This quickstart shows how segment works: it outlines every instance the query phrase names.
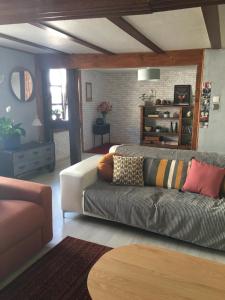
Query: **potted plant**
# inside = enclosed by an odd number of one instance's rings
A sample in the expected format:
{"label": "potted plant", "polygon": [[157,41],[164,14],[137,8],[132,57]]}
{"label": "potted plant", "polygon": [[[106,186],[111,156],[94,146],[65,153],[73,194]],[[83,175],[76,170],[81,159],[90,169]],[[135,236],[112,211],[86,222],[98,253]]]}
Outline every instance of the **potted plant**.
{"label": "potted plant", "polygon": [[101,113],[102,115],[103,121],[104,119],[104,125],[106,122],[106,116],[112,109],[112,104],[111,106],[110,102],[104,101],[100,103],[97,107],[97,111]]}
{"label": "potted plant", "polygon": [[53,111],[52,109],[52,119],[55,120],[61,120],[61,117],[62,111],[58,109],[54,109]]}
{"label": "potted plant", "polygon": [[21,126],[22,125],[21,123],[15,124],[14,123],[10,118],[1,117],[0,120],[0,138],[1,138],[4,149],[6,149],[10,150],[15,149],[19,147],[21,143],[21,136],[25,136],[26,132],[25,131]]}

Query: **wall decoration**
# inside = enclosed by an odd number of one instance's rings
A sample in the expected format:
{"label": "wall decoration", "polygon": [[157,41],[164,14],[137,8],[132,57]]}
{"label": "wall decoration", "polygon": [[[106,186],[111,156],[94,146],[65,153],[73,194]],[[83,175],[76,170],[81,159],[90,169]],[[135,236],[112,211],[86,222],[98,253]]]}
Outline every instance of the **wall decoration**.
{"label": "wall decoration", "polygon": [[174,104],[177,105],[189,105],[191,101],[191,85],[175,85],[174,88]]}
{"label": "wall decoration", "polygon": [[86,102],[92,102],[92,83],[88,82],[86,82]]}
{"label": "wall decoration", "polygon": [[208,128],[209,116],[210,107],[211,95],[211,82],[204,82],[202,85],[202,90],[200,108],[200,128]]}
{"label": "wall decoration", "polygon": [[218,96],[214,96],[212,100],[213,108],[213,110],[219,110],[220,108],[220,97]]}

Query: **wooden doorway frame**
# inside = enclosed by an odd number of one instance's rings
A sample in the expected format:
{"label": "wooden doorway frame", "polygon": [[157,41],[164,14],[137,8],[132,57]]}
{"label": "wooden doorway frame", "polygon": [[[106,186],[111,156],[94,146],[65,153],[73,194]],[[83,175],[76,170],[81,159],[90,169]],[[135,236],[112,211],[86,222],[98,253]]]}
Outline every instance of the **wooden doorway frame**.
{"label": "wooden doorway frame", "polygon": [[197,66],[196,84],[195,101],[195,106],[193,122],[193,128],[192,149],[197,149],[198,144],[199,124],[200,99],[201,95],[201,89],[203,73],[204,51],[203,49],[197,49],[193,50],[168,51],[162,54],[146,53],[137,53],[112,55],[97,54],[65,55],[38,55],[39,65],[43,68],[54,68],[85,69],[108,68],[128,68],[151,67],[165,67],[188,66]]}

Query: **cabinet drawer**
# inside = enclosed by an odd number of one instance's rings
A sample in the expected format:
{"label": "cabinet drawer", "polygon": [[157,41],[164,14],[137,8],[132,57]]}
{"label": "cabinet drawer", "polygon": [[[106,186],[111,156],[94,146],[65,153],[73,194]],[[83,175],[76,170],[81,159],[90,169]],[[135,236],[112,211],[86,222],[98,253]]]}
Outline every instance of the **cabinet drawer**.
{"label": "cabinet drawer", "polygon": [[47,155],[53,155],[53,147],[51,145],[47,145],[47,146],[42,147],[42,152],[46,158]]}
{"label": "cabinet drawer", "polygon": [[28,169],[28,164],[24,163],[26,162],[21,162],[14,166],[14,176],[17,176],[24,173],[28,171],[29,167]]}
{"label": "cabinet drawer", "polygon": [[43,166],[42,160],[40,159],[36,160],[35,160],[31,162],[29,162],[29,170],[31,171],[39,168]]}
{"label": "cabinet drawer", "polygon": [[42,156],[42,153],[41,148],[37,148],[29,150],[27,154],[28,154],[28,159],[31,160],[31,161],[36,159]]}
{"label": "cabinet drawer", "polygon": [[13,158],[14,164],[21,163],[22,161],[26,161],[27,157],[27,152],[25,151],[20,151],[22,152],[17,152],[13,154]]}

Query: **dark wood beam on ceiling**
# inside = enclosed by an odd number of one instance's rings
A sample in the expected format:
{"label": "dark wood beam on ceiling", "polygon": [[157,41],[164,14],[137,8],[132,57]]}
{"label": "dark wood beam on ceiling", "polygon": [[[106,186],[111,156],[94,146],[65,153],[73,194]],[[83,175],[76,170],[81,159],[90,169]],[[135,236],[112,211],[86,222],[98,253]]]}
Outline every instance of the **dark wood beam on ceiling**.
{"label": "dark wood beam on ceiling", "polygon": [[75,0],[66,0],[62,1],[54,0],[49,1],[45,0],[0,0],[0,24],[16,23],[39,22],[55,20],[94,18],[117,16],[148,14],[156,12],[165,11],[209,5],[225,4],[224,0],[160,0],[102,0]]}
{"label": "dark wood beam on ceiling", "polygon": [[0,33],[0,38],[6,39],[14,42],[22,44],[33,47],[44,50],[53,52],[57,54],[67,54],[63,52],[55,49],[38,44],[25,40],[8,35]]}
{"label": "dark wood beam on ceiling", "polygon": [[151,52],[141,53],[137,53],[117,54],[112,56],[101,54],[84,54],[60,55],[39,55],[38,58],[39,63],[42,68],[57,68],[80,69],[110,68],[126,68],[153,67],[160,67],[176,66],[197,65],[202,62],[203,53],[203,49],[197,49],[193,50],[186,50],[168,51],[163,54],[149,53]]}
{"label": "dark wood beam on ceiling", "polygon": [[211,48],[214,49],[221,49],[222,46],[221,41],[220,22],[219,18],[219,14],[218,5],[213,5],[215,6],[206,7],[208,6],[202,7],[202,11],[209,38],[211,44]]}
{"label": "dark wood beam on ceiling", "polygon": [[109,20],[114,24],[131,36],[145,46],[150,49],[157,53],[164,53],[164,51],[140,32],[122,17],[109,17],[108,20]]}
{"label": "dark wood beam on ceiling", "polygon": [[64,35],[65,38],[73,42],[75,42],[81,45],[99,52],[104,54],[108,54],[110,55],[115,54],[110,51],[100,47],[96,45],[84,40],[77,37],[76,36],[69,33],[52,25],[44,23],[29,23],[32,25],[47,31],[51,30],[61,34]]}

